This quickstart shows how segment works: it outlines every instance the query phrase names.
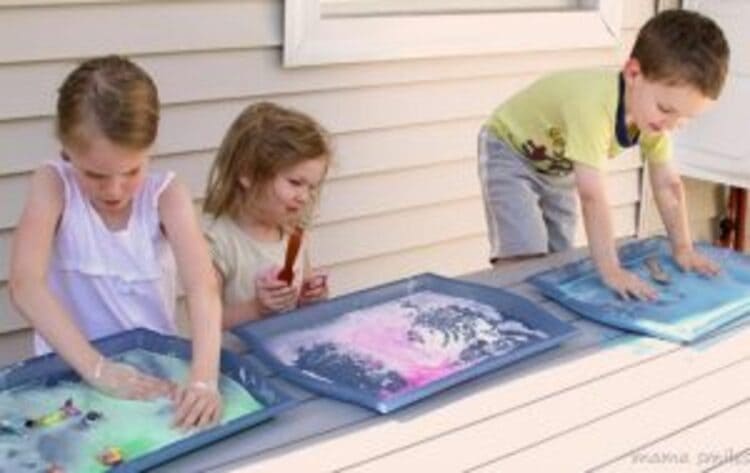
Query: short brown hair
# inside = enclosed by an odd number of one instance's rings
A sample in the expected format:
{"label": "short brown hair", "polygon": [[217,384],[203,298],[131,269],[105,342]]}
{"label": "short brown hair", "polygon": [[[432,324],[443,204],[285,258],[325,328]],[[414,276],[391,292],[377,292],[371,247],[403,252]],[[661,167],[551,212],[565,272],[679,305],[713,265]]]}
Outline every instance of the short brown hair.
{"label": "short brown hair", "polygon": [[630,56],[638,60],[644,75],[647,79],[672,84],[686,84],[696,87],[704,96],[715,99],[719,96],[727,75],[729,56],[729,46],[720,27],[711,19],[696,12],[685,10],[666,10],[651,18],[640,30]]}
{"label": "short brown hair", "polygon": [[[257,201],[266,186],[280,171],[310,159],[324,159],[328,165],[332,157],[327,132],[314,119],[303,113],[267,102],[262,102],[247,107],[234,121],[225,135],[210,171],[203,211],[216,217],[226,214],[236,218],[247,203]],[[240,185],[240,179],[245,179],[249,186]]]}
{"label": "short brown hair", "polygon": [[151,77],[139,66],[122,56],[112,55],[90,59],[84,62],[69,74],[59,89],[57,105],[56,132],[59,140],[66,145],[85,149],[92,133],[99,133],[113,143],[126,148],[139,150],[147,148],[155,141],[159,119],[159,102],[157,89]]}

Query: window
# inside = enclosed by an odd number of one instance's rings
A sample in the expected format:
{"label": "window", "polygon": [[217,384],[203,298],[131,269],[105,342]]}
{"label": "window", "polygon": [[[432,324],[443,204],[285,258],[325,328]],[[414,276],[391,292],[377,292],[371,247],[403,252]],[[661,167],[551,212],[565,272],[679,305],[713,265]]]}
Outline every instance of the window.
{"label": "window", "polygon": [[496,12],[592,9],[592,7],[581,6],[579,0],[412,0],[408,1],[400,0],[321,0],[321,16],[324,18],[348,16],[365,16],[407,14],[444,14]]}
{"label": "window", "polygon": [[285,31],[284,60],[286,66],[297,66],[343,62],[355,62],[460,55],[477,55],[490,53],[616,46],[619,37],[622,6],[621,0],[338,0],[285,0]]}

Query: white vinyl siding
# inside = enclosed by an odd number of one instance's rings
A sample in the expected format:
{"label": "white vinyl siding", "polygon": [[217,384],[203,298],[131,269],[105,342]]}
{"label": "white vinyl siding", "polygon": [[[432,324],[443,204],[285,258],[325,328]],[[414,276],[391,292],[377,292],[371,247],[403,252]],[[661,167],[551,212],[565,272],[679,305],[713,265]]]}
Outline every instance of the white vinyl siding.
{"label": "white vinyl siding", "polygon": [[[66,73],[83,57],[114,52],[128,54],[155,76],[163,103],[162,123],[153,166],[174,169],[189,186],[198,205],[203,194],[206,175],[220,138],[236,114],[250,102],[269,99],[311,114],[333,133],[336,164],[324,188],[313,247],[313,259],[330,270],[333,294],[339,294],[427,270],[453,276],[487,267],[487,240],[476,168],[476,131],[495,105],[541,74],[555,69],[604,65],[616,67],[626,55],[638,27],[653,13],[653,0],[624,1],[623,43],[619,49],[611,48],[382,62],[282,69],[282,0],[116,2],[50,1],[0,3],[0,193],[0,329],[16,348],[28,335],[24,321],[14,313],[8,300],[7,283],[11,233],[21,212],[31,170],[46,160],[55,159],[58,148],[52,133],[55,92]],[[635,234],[640,189],[640,160],[631,156],[617,160],[610,179],[617,237]],[[579,231],[578,244],[586,242]]]}

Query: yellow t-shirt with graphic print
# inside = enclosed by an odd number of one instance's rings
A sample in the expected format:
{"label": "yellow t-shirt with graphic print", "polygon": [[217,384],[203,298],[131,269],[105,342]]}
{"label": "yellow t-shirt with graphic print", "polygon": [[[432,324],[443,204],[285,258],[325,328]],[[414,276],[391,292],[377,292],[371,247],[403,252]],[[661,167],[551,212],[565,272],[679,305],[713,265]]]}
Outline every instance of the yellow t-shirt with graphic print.
{"label": "yellow t-shirt with graphic print", "polygon": [[[618,121],[626,141],[639,134],[637,129],[627,129],[624,121],[624,105],[617,109],[621,100],[619,70],[590,69],[558,72],[545,76],[515,95],[495,110],[487,123],[488,128],[498,137],[510,144],[516,151],[527,157],[536,169],[545,174],[560,176],[570,173],[573,168],[572,162],[581,163],[604,170],[608,159],[617,156],[625,149],[618,139],[616,128]],[[672,146],[669,134],[641,132],[637,139],[643,160],[656,163],[671,160]]]}

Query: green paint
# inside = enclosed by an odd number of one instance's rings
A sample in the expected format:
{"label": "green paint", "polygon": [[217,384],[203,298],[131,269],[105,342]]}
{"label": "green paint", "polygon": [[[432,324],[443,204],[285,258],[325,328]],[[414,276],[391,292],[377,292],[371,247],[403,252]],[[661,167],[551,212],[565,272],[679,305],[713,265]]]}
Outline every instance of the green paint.
{"label": "green paint", "polygon": [[[81,413],[50,426],[41,426],[30,429],[20,428],[28,433],[24,438],[8,433],[0,434],[0,467],[6,472],[42,471],[53,463],[63,467],[65,472],[100,472],[108,469],[98,461],[99,455],[111,446],[119,448],[125,461],[136,458],[188,437],[195,432],[182,432],[172,428],[173,410],[171,401],[164,398],[146,402],[111,398],[92,389],[85,384],[65,382],[52,387],[44,387],[41,383],[15,388],[0,394],[0,419],[22,427],[25,419],[59,418],[59,409],[69,397]],[[133,365],[157,370],[173,381],[182,382],[187,378],[190,365],[179,359],[138,349],[125,353],[122,360]],[[224,407],[221,424],[264,408],[243,387],[228,377],[222,376],[220,387]],[[91,423],[88,429],[81,429],[82,420],[88,411],[102,412],[103,417]]]}

